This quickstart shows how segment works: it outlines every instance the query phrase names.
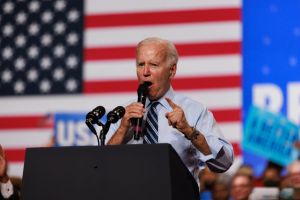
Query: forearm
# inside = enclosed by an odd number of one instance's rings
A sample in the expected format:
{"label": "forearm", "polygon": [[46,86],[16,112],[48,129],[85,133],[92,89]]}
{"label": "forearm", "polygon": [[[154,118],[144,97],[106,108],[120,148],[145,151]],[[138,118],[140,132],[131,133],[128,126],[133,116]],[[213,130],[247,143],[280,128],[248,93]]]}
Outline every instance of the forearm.
{"label": "forearm", "polygon": [[119,127],[108,142],[107,144],[110,145],[116,145],[124,143],[125,138],[127,131],[127,129],[120,127]]}
{"label": "forearm", "polygon": [[184,134],[186,138],[188,138],[197,149],[205,155],[208,155],[212,153],[208,144],[203,134],[197,130],[191,127],[189,127],[182,133]]}
{"label": "forearm", "polygon": [[211,171],[216,172],[223,172],[227,171],[232,164],[233,160],[233,152],[228,150],[224,145],[218,150],[216,155],[214,157],[212,154],[212,151],[210,146],[206,140],[204,135],[200,132],[191,128],[190,130],[185,133],[184,133],[188,139],[190,139],[192,143],[202,154],[206,156],[211,155],[213,156],[207,160],[206,161],[207,166],[209,167]]}

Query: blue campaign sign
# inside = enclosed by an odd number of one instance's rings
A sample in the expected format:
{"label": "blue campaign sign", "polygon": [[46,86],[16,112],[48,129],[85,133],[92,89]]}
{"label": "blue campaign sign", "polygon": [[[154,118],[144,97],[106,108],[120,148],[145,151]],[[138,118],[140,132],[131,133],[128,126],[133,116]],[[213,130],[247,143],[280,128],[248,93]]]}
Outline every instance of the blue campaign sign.
{"label": "blue campaign sign", "polygon": [[89,130],[85,123],[85,119],[86,115],[85,113],[58,113],[54,114],[54,133],[55,145],[58,146],[76,146],[89,145],[93,145],[97,144],[97,139],[95,135]]}
{"label": "blue campaign sign", "polygon": [[[245,121],[251,106],[254,105],[285,116],[290,120],[299,125],[300,121],[300,35],[300,1],[263,0],[243,0],[243,95],[243,121],[245,126]],[[243,157],[244,163],[254,166],[255,174],[259,176],[262,172],[267,161],[260,153],[247,150],[243,150]]]}
{"label": "blue campaign sign", "polygon": [[298,155],[298,151],[294,147],[295,141],[299,139],[298,135],[299,131],[298,126],[291,122],[285,117],[281,115],[271,113],[253,106],[250,110],[246,121],[243,140],[242,144],[244,149],[250,151],[254,152],[280,165],[285,166],[297,159]]}

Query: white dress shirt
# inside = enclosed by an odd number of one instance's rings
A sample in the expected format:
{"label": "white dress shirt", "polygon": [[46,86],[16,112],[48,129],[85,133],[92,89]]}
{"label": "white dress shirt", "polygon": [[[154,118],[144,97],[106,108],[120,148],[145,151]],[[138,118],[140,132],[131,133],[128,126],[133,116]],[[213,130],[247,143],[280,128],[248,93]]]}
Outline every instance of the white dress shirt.
{"label": "white dress shirt", "polygon": [[[162,98],[158,100],[161,103],[157,106],[158,122],[158,143],[167,143],[171,144],[187,167],[193,175],[196,180],[198,180],[198,176],[199,170],[203,168],[205,164],[213,171],[218,172],[224,172],[231,166],[234,156],[232,145],[225,139],[217,125],[212,113],[203,105],[183,95],[175,93],[171,87],[166,94]],[[203,134],[211,150],[212,154],[208,155],[203,154],[194,146],[190,140],[186,139],[184,135],[176,129],[169,125],[165,115],[166,112],[172,112],[172,109],[164,97],[169,97],[172,101],[183,109],[186,118],[190,126],[195,128]],[[120,119],[117,124],[112,124],[107,135],[107,142],[111,138],[120,125]],[[124,143],[131,144],[139,144],[143,143],[143,137],[140,137],[139,141],[134,140],[132,136],[133,133],[131,129],[128,134],[131,137]],[[150,102],[147,98],[145,107],[148,112]],[[125,106],[137,100],[133,100],[124,105]],[[146,120],[147,112],[144,116],[144,121]]]}

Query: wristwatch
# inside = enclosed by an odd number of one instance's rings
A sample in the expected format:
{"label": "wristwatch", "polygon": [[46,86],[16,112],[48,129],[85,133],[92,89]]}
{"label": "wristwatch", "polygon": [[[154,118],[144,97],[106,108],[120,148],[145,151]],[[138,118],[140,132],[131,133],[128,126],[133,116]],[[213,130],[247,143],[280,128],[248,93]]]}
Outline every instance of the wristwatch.
{"label": "wristwatch", "polygon": [[200,134],[198,130],[194,127],[193,128],[192,134],[188,136],[186,134],[185,136],[188,140],[193,141],[193,140],[197,139],[198,135]]}

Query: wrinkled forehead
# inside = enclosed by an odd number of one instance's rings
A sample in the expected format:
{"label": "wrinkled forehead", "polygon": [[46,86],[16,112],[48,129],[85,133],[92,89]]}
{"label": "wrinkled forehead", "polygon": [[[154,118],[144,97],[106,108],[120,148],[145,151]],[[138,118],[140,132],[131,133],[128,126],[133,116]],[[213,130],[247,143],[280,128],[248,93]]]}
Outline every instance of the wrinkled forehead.
{"label": "wrinkled forehead", "polygon": [[141,45],[140,45],[138,49],[137,50],[137,58],[138,60],[141,55],[146,55],[146,56],[154,58],[165,59],[167,56],[167,52],[166,45],[165,45],[161,43],[145,43]]}

